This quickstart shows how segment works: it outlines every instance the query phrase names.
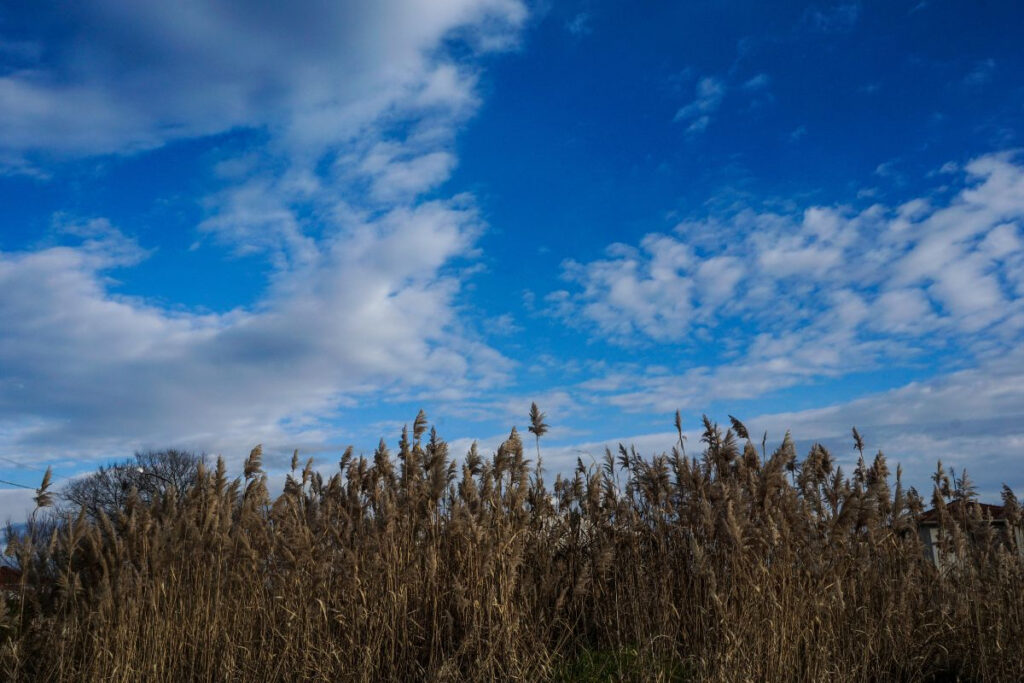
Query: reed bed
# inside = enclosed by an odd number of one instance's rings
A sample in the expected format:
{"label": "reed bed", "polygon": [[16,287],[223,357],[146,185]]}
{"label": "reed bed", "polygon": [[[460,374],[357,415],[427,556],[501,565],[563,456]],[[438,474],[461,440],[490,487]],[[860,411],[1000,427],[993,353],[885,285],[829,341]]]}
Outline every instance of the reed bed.
{"label": "reed bed", "polygon": [[[8,544],[9,561],[23,573],[0,615],[0,669],[8,680],[109,681],[166,680],[276,681],[281,680],[405,680],[1015,681],[1024,679],[1024,565],[1012,531],[1021,524],[1017,499],[1005,490],[1006,527],[993,527],[977,505],[966,477],[951,480],[940,465],[929,502],[939,505],[946,561],[938,568],[924,554],[916,523],[927,501],[890,473],[881,452],[846,475],[820,444],[799,459],[789,434],[772,453],[736,420],[725,430],[706,419],[700,455],[687,456],[682,435],[671,453],[647,458],[626,447],[546,483],[539,462],[545,417],[536,410],[530,420],[538,457],[529,459],[516,431],[488,458],[473,449],[456,460],[421,412],[392,455],[383,439],[371,458],[345,453],[329,478],[296,459],[281,494],[271,496],[257,446],[237,479],[228,478],[223,461],[199,471],[193,484],[145,497],[131,493],[116,514],[37,515]],[[969,513],[950,515],[946,506],[957,499]],[[52,503],[46,480],[37,502]]]}

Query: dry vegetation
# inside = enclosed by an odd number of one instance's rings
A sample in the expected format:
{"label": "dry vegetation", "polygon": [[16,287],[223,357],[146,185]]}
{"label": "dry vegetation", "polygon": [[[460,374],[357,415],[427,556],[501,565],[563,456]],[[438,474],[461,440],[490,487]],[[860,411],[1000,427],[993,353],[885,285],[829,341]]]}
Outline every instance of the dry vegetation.
{"label": "dry vegetation", "polygon": [[[457,462],[420,414],[393,458],[383,442],[370,459],[344,454],[338,472],[326,480],[307,463],[274,499],[268,492],[259,447],[251,452],[242,479],[229,480],[221,461],[189,487],[144,499],[131,495],[115,517],[82,515],[48,524],[42,514],[8,547],[12,562],[24,570],[22,591],[8,591],[7,610],[0,614],[0,669],[7,679],[70,680],[630,680],[815,681],[1021,680],[1024,676],[1024,566],[1011,538],[987,524],[978,510],[956,521],[945,513],[943,544],[957,559],[940,571],[925,558],[914,524],[924,501],[889,473],[882,454],[845,476],[824,448],[815,445],[801,462],[788,435],[773,453],[751,442],[741,422],[724,432],[706,421],[702,456],[686,456],[682,437],[672,454],[646,459],[625,448],[546,486],[515,430],[492,457],[484,458],[474,449]],[[939,467],[934,498],[937,504],[973,496],[965,477],[951,484]],[[1012,524],[1020,524],[1016,499],[1007,489],[1004,502]],[[542,413],[533,413],[531,430],[538,441],[545,431]],[[49,503],[45,484],[38,502]]]}

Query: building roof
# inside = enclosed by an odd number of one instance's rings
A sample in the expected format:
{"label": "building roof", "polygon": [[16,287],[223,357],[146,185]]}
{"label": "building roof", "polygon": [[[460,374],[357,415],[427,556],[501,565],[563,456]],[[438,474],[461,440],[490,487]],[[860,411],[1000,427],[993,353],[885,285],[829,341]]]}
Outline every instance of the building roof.
{"label": "building roof", "polygon": [[[977,505],[980,509],[982,517],[988,516],[994,521],[1005,523],[1005,512],[1003,506],[974,502],[953,501],[945,505],[947,510],[953,516],[958,517],[965,513],[970,514],[973,506]],[[918,520],[919,523],[925,525],[937,525],[939,522],[939,516],[938,512],[934,507],[922,513]],[[968,506],[966,510],[960,510],[964,505]]]}

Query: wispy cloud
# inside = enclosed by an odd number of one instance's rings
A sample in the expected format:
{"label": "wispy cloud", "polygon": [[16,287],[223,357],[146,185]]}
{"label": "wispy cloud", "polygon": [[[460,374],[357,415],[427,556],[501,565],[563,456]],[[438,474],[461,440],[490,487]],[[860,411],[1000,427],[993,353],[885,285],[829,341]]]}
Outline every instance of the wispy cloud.
{"label": "wispy cloud", "polygon": [[695,87],[695,100],[677,110],[673,121],[688,123],[688,132],[702,132],[709,124],[711,115],[719,108],[726,91],[726,85],[720,80],[713,77],[706,77],[699,80]]}
{"label": "wispy cloud", "polygon": [[981,86],[991,81],[996,68],[996,64],[994,60],[990,58],[978,62],[970,72],[963,79],[964,84],[971,86]]}
{"label": "wispy cloud", "polygon": [[581,37],[590,34],[592,31],[590,15],[586,12],[582,12],[575,15],[566,25],[568,32],[575,37]]}
{"label": "wispy cloud", "polygon": [[[709,76],[698,79],[694,86],[693,100],[678,109],[673,118],[673,122],[686,124],[686,132],[694,136],[705,132],[718,112],[727,96],[740,95],[747,99],[753,107],[772,100],[769,90],[771,79],[767,73],[759,73],[744,80],[736,79],[735,66],[725,77]],[[693,69],[688,69],[673,79],[686,81],[693,77]]]}
{"label": "wispy cloud", "polygon": [[862,8],[858,2],[846,2],[838,4],[808,7],[805,11],[802,18],[802,26],[806,29],[821,33],[845,33],[854,29],[861,15]]}
{"label": "wispy cloud", "polygon": [[766,74],[760,73],[744,82],[742,86],[744,89],[754,91],[768,87],[771,81],[770,77]]}
{"label": "wispy cloud", "polygon": [[[986,498],[997,500],[1002,483],[1008,484],[1019,493],[1024,489],[1024,473],[1016,462],[1024,442],[1024,358],[1018,349],[1003,357],[990,359],[978,367],[819,408],[801,411],[739,416],[753,435],[767,433],[770,445],[779,442],[789,429],[802,450],[819,441],[832,450],[848,473],[856,458],[849,431],[855,426],[863,434],[871,451],[882,449],[889,457],[892,468],[896,462],[904,468],[904,484],[917,486],[926,495],[929,491],[929,476],[940,459],[948,466],[967,467]],[[689,452],[700,452],[698,418],[711,398],[705,394],[692,404],[680,403],[665,405],[666,431],[647,434],[625,434],[605,440],[545,448],[545,458],[550,468],[571,467],[578,456],[599,458],[606,447],[614,451],[618,444],[636,445],[640,452],[648,455],[670,451],[678,435],[670,430],[669,415],[677,408],[682,408],[692,429],[686,433]],[[710,415],[714,420],[724,420],[726,415]]]}

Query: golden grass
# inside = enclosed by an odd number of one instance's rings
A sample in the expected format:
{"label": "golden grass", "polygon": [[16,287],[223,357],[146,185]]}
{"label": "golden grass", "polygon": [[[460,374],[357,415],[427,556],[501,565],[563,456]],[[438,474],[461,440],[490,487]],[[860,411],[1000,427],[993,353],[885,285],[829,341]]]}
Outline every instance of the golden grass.
{"label": "golden grass", "polygon": [[[539,680],[546,679],[772,681],[1014,681],[1024,679],[1024,564],[1010,536],[989,526],[978,510],[959,520],[946,515],[943,545],[953,559],[941,571],[926,560],[915,529],[922,498],[890,477],[881,454],[846,477],[820,445],[798,462],[791,438],[770,454],[751,443],[741,422],[726,432],[707,422],[702,457],[689,459],[680,449],[648,460],[625,448],[546,486],[515,431],[490,459],[474,449],[461,461],[452,460],[445,445],[419,416],[393,459],[383,442],[370,459],[344,454],[337,473],[326,480],[309,465],[291,475],[281,495],[269,496],[257,447],[241,479],[229,480],[221,461],[186,490],[170,491],[147,502],[132,496],[115,518],[79,516],[47,525],[40,516],[8,547],[13,562],[23,570],[24,590],[10,593],[0,619],[0,669],[8,680],[128,681],[147,680]],[[963,486],[944,491],[938,476],[937,502],[970,494]],[[1006,492],[1011,524],[1020,525],[1015,499]]]}

